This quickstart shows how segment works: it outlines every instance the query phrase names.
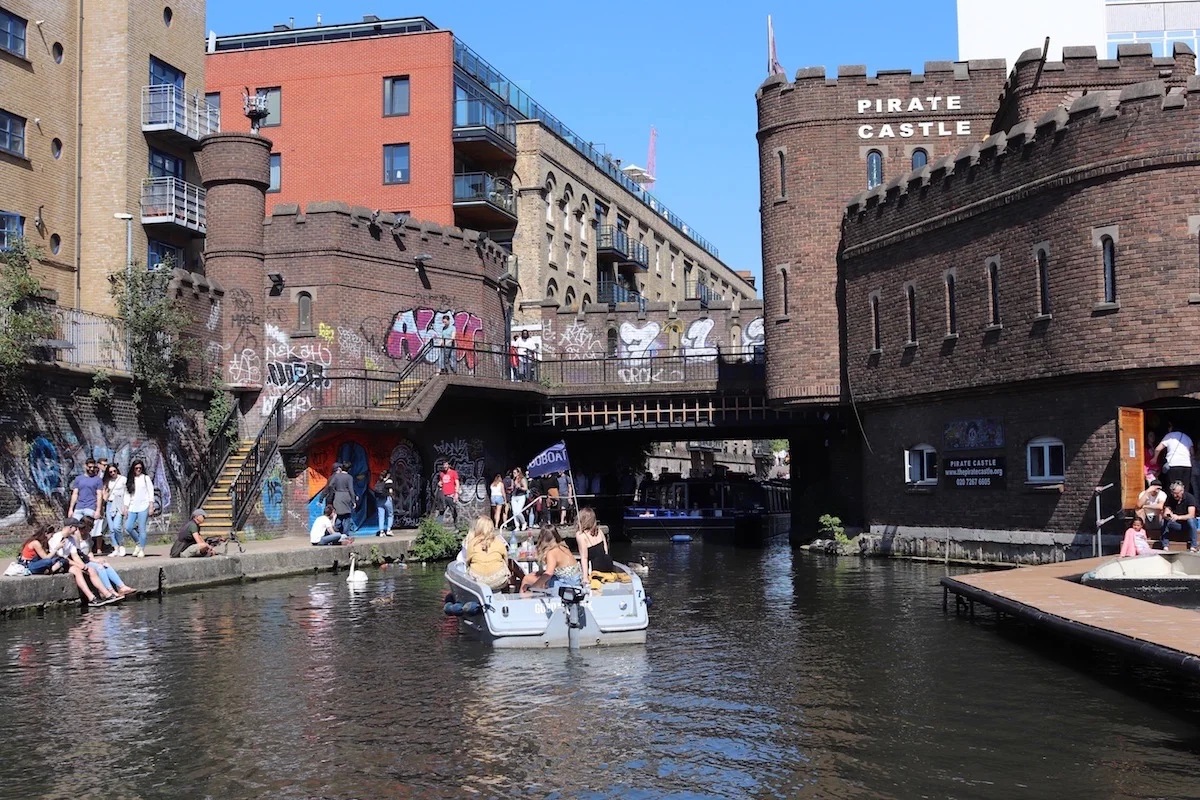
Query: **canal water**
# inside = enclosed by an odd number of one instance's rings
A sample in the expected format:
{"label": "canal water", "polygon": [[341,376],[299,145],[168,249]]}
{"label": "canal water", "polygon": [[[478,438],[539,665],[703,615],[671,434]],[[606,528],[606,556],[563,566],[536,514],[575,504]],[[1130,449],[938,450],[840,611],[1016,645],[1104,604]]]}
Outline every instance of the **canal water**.
{"label": "canal water", "polygon": [[653,622],[647,646],[585,651],[495,652],[460,637],[441,609],[442,577],[437,568],[373,571],[366,593],[351,596],[342,577],[293,578],[186,593],[80,613],[74,609],[0,620],[0,703],[5,755],[0,761],[0,797],[261,798],[646,798],[669,797],[955,798],[1200,797],[1200,697],[1196,691],[1153,671],[1126,672],[1091,653],[1061,649],[979,615],[975,623],[941,611],[940,565],[825,558],[780,547],[749,552],[693,544],[636,550],[648,559]]}

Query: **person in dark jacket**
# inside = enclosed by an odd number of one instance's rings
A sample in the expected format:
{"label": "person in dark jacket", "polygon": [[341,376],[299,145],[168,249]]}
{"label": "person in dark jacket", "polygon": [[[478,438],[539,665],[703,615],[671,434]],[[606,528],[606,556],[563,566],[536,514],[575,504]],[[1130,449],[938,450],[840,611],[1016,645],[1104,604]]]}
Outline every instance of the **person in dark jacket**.
{"label": "person in dark jacket", "polygon": [[346,465],[337,463],[325,491],[325,502],[333,506],[335,514],[335,530],[339,533],[349,535],[351,518],[357,504],[352,477],[346,470]]}

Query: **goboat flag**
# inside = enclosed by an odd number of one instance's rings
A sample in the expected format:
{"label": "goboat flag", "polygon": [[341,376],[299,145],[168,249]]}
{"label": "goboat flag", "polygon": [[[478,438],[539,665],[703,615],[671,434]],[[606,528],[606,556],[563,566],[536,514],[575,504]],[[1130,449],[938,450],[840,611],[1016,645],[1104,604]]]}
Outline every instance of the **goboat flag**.
{"label": "goboat flag", "polygon": [[541,477],[556,472],[568,472],[571,468],[565,443],[561,441],[543,451],[528,464],[527,473],[528,477],[533,478]]}
{"label": "goboat flag", "polygon": [[767,25],[768,39],[768,75],[782,75],[786,74],[777,57],[775,38],[771,16],[768,15]]}

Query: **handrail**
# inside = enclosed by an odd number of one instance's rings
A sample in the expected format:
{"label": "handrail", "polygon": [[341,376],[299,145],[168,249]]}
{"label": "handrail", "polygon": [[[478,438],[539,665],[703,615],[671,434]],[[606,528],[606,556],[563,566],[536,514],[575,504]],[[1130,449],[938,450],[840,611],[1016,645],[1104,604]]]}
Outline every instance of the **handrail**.
{"label": "handrail", "polygon": [[235,403],[220,425],[218,438],[210,443],[183,488],[183,493],[186,499],[184,507],[190,510],[201,506],[205,498],[213,488],[232,450],[232,446],[237,437],[236,427],[231,436],[229,432],[231,425],[240,414],[239,404]]}

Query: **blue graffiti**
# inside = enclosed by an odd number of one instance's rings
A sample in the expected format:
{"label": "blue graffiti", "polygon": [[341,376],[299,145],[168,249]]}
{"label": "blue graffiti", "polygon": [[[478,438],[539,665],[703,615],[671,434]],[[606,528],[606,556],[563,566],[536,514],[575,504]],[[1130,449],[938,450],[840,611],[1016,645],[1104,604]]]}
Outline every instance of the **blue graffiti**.
{"label": "blue graffiti", "polygon": [[58,453],[54,445],[46,437],[39,436],[31,443],[29,453],[29,462],[30,474],[34,484],[41,493],[48,497],[62,490],[62,476]]}
{"label": "blue graffiti", "polygon": [[378,516],[373,494],[369,489],[372,477],[370,471],[368,455],[364,447],[356,442],[344,442],[338,447],[337,456],[338,461],[349,465],[349,472],[353,479],[357,505],[352,518],[355,528],[360,531],[374,531],[378,529]]}
{"label": "blue graffiti", "polygon": [[270,523],[280,523],[283,518],[284,509],[283,505],[284,489],[282,481],[277,475],[270,475],[263,481],[261,490],[262,496],[263,514]]}

